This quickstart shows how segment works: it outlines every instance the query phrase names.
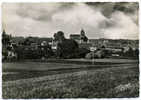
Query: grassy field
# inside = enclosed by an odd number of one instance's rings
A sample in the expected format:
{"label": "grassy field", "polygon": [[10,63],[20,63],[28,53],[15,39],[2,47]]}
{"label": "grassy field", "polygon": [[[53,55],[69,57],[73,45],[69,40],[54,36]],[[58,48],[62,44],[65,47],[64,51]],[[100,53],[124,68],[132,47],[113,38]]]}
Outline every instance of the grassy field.
{"label": "grassy field", "polygon": [[106,60],[107,63],[105,65],[100,62],[95,65],[89,64],[80,64],[74,63],[72,64],[68,63],[62,64],[64,63],[42,63],[38,62],[38,63],[33,62],[7,63],[3,63],[3,75],[2,80],[3,78],[2,87],[2,95],[4,99],[11,98],[15,99],[22,98],[114,98],[118,97],[122,98],[127,97],[138,97],[139,95],[139,69],[137,61],[129,61],[123,60],[125,61],[124,63],[122,59],[122,63],[118,61],[114,60],[115,64],[110,59],[109,62]]}

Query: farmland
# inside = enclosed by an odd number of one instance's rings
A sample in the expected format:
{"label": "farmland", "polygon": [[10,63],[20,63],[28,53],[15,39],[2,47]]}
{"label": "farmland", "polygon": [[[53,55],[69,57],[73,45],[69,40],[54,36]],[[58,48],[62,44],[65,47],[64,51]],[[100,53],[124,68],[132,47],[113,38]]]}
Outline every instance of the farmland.
{"label": "farmland", "polygon": [[19,62],[7,63],[3,63],[3,73],[2,80],[3,78],[2,87],[2,92],[3,98],[12,98],[16,99],[21,98],[105,98],[126,97],[138,97],[139,95],[139,65],[138,60],[120,59],[95,59],[95,61],[93,64],[89,59],[89,61],[81,59],[69,60],[69,59],[64,61],[62,60],[58,61],[38,62]]}

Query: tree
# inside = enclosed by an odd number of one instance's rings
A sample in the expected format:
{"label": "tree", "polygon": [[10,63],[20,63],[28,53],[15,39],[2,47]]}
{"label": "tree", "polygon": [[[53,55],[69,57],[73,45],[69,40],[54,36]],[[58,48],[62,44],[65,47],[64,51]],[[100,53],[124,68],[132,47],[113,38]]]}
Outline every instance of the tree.
{"label": "tree", "polygon": [[123,56],[128,57],[133,57],[134,56],[134,52],[131,46],[128,46],[128,50],[126,50],[123,54]]}
{"label": "tree", "polygon": [[75,56],[76,54],[77,49],[79,48],[77,42],[73,40],[69,39],[66,39],[63,32],[62,31],[58,31],[58,32],[54,34],[54,39],[57,43],[57,49],[56,56],[60,58],[71,58]]}
{"label": "tree", "polygon": [[10,45],[9,47],[11,39],[11,35],[6,34],[5,30],[3,30],[2,35],[2,55],[4,59],[7,59],[8,54],[8,50],[10,50]]}
{"label": "tree", "polygon": [[134,54],[134,56],[138,58],[139,56],[139,49],[137,49],[139,48],[135,49]]}
{"label": "tree", "polygon": [[40,53],[40,57],[44,57],[47,58],[53,55],[53,52],[50,45],[48,44],[43,46],[42,45],[40,46],[38,51],[40,52],[39,55]]}
{"label": "tree", "polygon": [[65,40],[65,37],[63,32],[62,31],[58,31],[58,32],[54,34],[54,40],[59,42],[63,42],[61,41]]}
{"label": "tree", "polygon": [[85,58],[85,56],[91,51],[85,48],[78,48],[76,54],[76,58]]}
{"label": "tree", "polygon": [[24,40],[23,44],[26,45],[31,45],[31,43],[35,42],[33,41],[33,37],[28,37]]}
{"label": "tree", "polygon": [[70,39],[66,39],[60,43],[58,43],[57,48],[58,46],[57,51],[57,56],[61,58],[70,58],[75,57],[77,49],[78,49],[78,45],[76,41]]}
{"label": "tree", "polygon": [[17,53],[17,60],[20,60],[26,58],[24,57],[25,53],[25,49],[24,51],[25,47],[23,46],[17,46],[17,48],[15,48],[15,52]]}
{"label": "tree", "polygon": [[6,34],[5,30],[3,30],[2,37],[2,44],[4,45],[8,45],[10,43],[11,37],[11,36]]}

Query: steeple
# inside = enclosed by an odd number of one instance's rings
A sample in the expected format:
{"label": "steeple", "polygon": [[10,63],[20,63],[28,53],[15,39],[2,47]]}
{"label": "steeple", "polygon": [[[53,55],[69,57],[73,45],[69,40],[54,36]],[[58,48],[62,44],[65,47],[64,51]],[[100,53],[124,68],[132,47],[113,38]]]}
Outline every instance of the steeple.
{"label": "steeple", "polygon": [[81,36],[85,36],[85,32],[82,28],[81,30],[81,34],[80,32]]}
{"label": "steeple", "polygon": [[85,32],[82,28],[81,30],[80,35],[81,41],[80,39],[80,43],[84,43],[83,42],[87,43],[88,39],[85,34]]}

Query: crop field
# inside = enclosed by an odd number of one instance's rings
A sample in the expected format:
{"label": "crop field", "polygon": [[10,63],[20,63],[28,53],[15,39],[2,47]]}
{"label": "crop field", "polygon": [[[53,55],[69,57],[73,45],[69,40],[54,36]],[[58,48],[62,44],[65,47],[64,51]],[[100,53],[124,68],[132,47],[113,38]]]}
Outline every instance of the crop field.
{"label": "crop field", "polygon": [[118,59],[111,59],[95,60],[94,64],[90,61],[82,60],[83,59],[78,59],[76,60],[68,60],[64,61],[64,63],[58,61],[38,62],[23,62],[3,63],[2,70],[3,70],[2,75],[3,73],[2,80],[3,80],[2,85],[2,95],[4,99],[8,99],[9,98],[14,99],[18,99],[23,98],[21,99],[32,98],[125,98],[129,98],[138,97],[139,95],[139,64],[138,60]]}

